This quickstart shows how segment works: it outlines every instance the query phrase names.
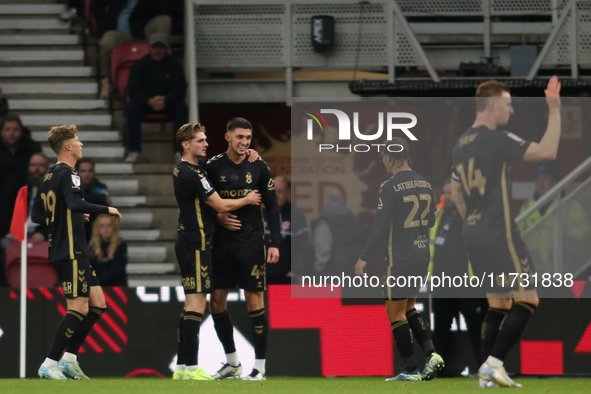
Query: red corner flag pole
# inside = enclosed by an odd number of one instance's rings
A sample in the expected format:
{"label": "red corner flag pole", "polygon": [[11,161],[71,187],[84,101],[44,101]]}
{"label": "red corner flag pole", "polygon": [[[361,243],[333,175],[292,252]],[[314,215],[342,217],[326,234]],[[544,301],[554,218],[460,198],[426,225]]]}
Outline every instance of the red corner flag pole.
{"label": "red corner flag pole", "polygon": [[20,321],[21,325],[20,336],[20,378],[26,378],[26,314],[27,306],[26,302],[27,280],[27,227],[26,223],[28,214],[28,201],[27,197],[28,191],[28,186],[23,186],[19,191],[15,204],[10,230],[14,236],[21,244],[21,292],[20,296],[21,306],[21,317]]}

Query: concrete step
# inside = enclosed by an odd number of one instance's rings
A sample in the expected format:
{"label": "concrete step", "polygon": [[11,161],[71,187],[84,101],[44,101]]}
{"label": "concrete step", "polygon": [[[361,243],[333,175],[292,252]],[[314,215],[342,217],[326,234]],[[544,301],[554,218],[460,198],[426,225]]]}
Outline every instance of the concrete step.
{"label": "concrete step", "polygon": [[116,207],[133,207],[147,204],[148,200],[147,196],[112,196],[112,205]]}
{"label": "concrete step", "polygon": [[130,241],[155,241],[159,239],[160,235],[160,230],[156,229],[149,230],[120,230],[120,234],[125,240]]}
{"label": "concrete step", "polygon": [[0,77],[20,78],[27,77],[44,77],[48,78],[53,77],[72,78],[91,77],[93,74],[93,67],[0,67]]}
{"label": "concrete step", "polygon": [[139,180],[135,179],[101,179],[107,186],[111,194],[124,195],[138,194],[139,188]]}
{"label": "concrete step", "polygon": [[66,110],[82,110],[107,109],[107,101],[102,99],[78,100],[59,99],[53,100],[18,99],[14,100],[8,100],[9,106],[11,110],[21,110],[25,111],[30,110],[57,110],[61,111]]}
{"label": "concrete step", "polygon": [[135,164],[135,172],[139,174],[171,174],[175,166],[175,164],[171,162],[170,164]]}
{"label": "concrete step", "polygon": [[23,29],[30,30],[49,29],[53,30],[57,29],[61,29],[65,30],[70,28],[70,22],[64,22],[56,18],[57,19],[3,19],[0,25],[0,29],[6,30],[11,29]]}
{"label": "concrete step", "polygon": [[[117,131],[79,131],[78,135],[80,140],[84,143],[91,142],[113,142],[120,141],[120,133]],[[32,133],[33,139],[40,142],[46,142],[48,131],[33,131]],[[10,108],[13,109],[12,105]]]}
{"label": "concrete step", "polygon": [[96,94],[98,91],[97,83],[91,82],[76,82],[72,83],[6,83],[2,84],[2,92],[7,95],[20,94]]}
{"label": "concrete step", "polygon": [[154,217],[153,212],[127,212],[123,207],[121,212],[124,219],[121,225],[121,229],[148,229],[152,228]]}
{"label": "concrete step", "polygon": [[24,46],[65,45],[80,45],[80,37],[76,35],[38,35],[24,35],[0,35],[0,45],[11,46]]}
{"label": "concrete step", "polygon": [[65,10],[65,6],[61,4],[0,4],[0,15],[27,15],[50,14],[59,14]]}
{"label": "concrete step", "polygon": [[166,261],[167,253],[166,247],[158,246],[143,246],[139,247],[135,246],[128,246],[128,254],[130,262],[153,263],[162,263]]}
{"label": "concrete step", "polygon": [[84,50],[0,50],[0,62],[32,61],[34,62],[63,61],[80,61],[84,60]]}
{"label": "concrete step", "polygon": [[148,274],[129,274],[129,264],[128,267],[128,287],[178,287],[182,286],[181,277],[177,274],[164,276],[160,275],[156,277]]}
{"label": "concrete step", "polygon": [[132,275],[145,274],[162,274],[171,273],[175,272],[176,267],[176,263],[131,263],[127,265],[127,273]]}
{"label": "concrete step", "polygon": [[84,125],[101,126],[111,126],[111,115],[106,114],[92,115],[77,115],[73,114],[47,115],[28,115],[21,115],[21,119],[24,125],[29,126],[46,126],[51,127],[64,124]]}
{"label": "concrete step", "polygon": [[134,174],[134,164],[130,163],[97,163],[95,167],[95,171],[97,175],[114,174]]}

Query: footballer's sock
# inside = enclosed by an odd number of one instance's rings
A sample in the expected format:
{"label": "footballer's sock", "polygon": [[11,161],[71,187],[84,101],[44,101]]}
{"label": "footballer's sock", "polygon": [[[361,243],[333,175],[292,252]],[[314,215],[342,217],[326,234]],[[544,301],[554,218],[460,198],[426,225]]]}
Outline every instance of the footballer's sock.
{"label": "footballer's sock", "polygon": [[254,367],[253,368],[258,370],[262,375],[265,375],[266,371],[265,368],[266,360],[264,359],[255,359]]}
{"label": "footballer's sock", "polygon": [[507,314],[500,327],[497,339],[490,353],[491,356],[503,361],[512,347],[516,344],[524,330],[530,317],[535,313],[536,306],[528,303],[516,302]]}
{"label": "footballer's sock", "polygon": [[429,356],[435,351],[429,328],[424,321],[423,317],[417,310],[413,308],[412,310],[408,311],[406,315],[408,324],[410,327],[414,335],[426,356]]}
{"label": "footballer's sock", "polygon": [[[266,359],[266,354],[268,331],[268,322],[264,307],[262,309],[251,311],[250,314],[253,326],[253,338],[255,353],[255,359],[260,360]],[[262,373],[265,372],[258,370]]]}
{"label": "footballer's sock", "polygon": [[[233,335],[233,324],[230,316],[227,310],[223,312],[218,314],[212,314],[214,322],[214,326],[218,337],[223,346],[226,355],[237,352],[236,351]],[[229,364],[237,366],[239,364]]]}
{"label": "footballer's sock", "polygon": [[53,343],[47,358],[52,360],[57,361],[61,358],[63,352],[66,348],[76,332],[85,316],[77,311],[71,310],[67,310],[69,311],[65,314],[57,328]]}
{"label": "footballer's sock", "polygon": [[503,320],[507,315],[508,310],[497,309],[489,307],[488,311],[484,318],[481,329],[481,354],[482,360],[479,362],[484,362],[491,353],[491,351],[497,339],[499,328]]}
{"label": "footballer's sock", "polygon": [[90,307],[89,309],[89,313],[85,316],[68,345],[65,351],[70,354],[77,355],[80,348],[94,325],[99,319],[106,310],[106,308]]}
{"label": "footballer's sock", "polygon": [[203,319],[203,315],[201,313],[190,311],[185,311],[182,326],[182,333],[185,343],[185,363],[187,370],[191,371],[190,367],[198,365],[199,332],[200,325]]}
{"label": "footballer's sock", "polygon": [[403,360],[407,372],[411,372],[417,369],[416,362],[414,356],[412,333],[407,321],[397,321],[390,324],[395,340],[396,345]]}
{"label": "footballer's sock", "polygon": [[183,326],[185,310],[181,314],[177,331],[177,369],[181,370],[185,369],[186,355],[185,342],[183,338]]}

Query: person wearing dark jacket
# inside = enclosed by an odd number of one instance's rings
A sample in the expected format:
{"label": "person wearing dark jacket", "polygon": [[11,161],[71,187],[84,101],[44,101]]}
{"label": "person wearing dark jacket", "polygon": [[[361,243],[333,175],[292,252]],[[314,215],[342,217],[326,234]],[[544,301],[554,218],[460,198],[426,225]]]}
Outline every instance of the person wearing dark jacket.
{"label": "person wearing dark jacket", "polygon": [[[101,56],[100,73],[103,77],[101,84],[100,98],[108,98],[110,89],[109,80],[111,61],[111,53],[117,46],[127,43],[141,42],[155,33],[163,34],[169,37],[171,32],[171,14],[175,14],[177,7],[173,5],[180,0],[164,1],[157,1],[163,5],[153,9],[148,15],[145,8],[146,2],[142,0],[93,0],[90,6],[90,11],[96,20],[96,34],[100,41],[100,52]],[[134,16],[132,28],[132,15]],[[149,15],[149,19],[144,18]]]}
{"label": "person wearing dark jacket", "polygon": [[101,286],[127,286],[127,278],[126,267],[128,260],[126,242],[119,235],[119,224],[109,215],[105,214],[101,214],[94,223],[91,240],[89,246],[90,263],[96,275]]}
{"label": "person wearing dark jacket", "polygon": [[149,54],[138,60],[130,70],[128,85],[130,99],[127,105],[127,123],[129,134],[129,142],[127,162],[136,162],[141,148],[141,118],[148,113],[165,113],[172,119],[174,130],[178,130],[183,125],[188,123],[188,108],[184,100],[186,95],[187,85],[182,64],[168,54],[169,44],[167,36],[160,34],[153,34],[150,38]]}
{"label": "person wearing dark jacket", "polygon": [[0,147],[0,207],[0,236],[3,236],[9,232],[10,223],[14,204],[19,188],[26,184],[29,165],[29,161],[32,155],[41,151],[41,147],[39,143],[31,139],[30,132],[24,128],[19,117],[15,115],[8,115],[0,121],[0,134],[1,138]]}
{"label": "person wearing dark jacket", "polygon": [[314,253],[314,269],[323,275],[351,275],[354,271],[355,264],[367,241],[367,230],[364,225],[343,202],[340,193],[327,194],[325,201],[325,207],[320,214],[319,218],[313,223],[312,241]]}

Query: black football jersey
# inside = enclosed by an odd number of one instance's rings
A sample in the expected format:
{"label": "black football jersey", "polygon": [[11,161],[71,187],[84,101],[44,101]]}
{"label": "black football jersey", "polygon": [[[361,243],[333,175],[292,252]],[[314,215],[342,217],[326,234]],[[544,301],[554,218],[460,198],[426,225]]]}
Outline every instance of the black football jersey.
{"label": "black football jersey", "polygon": [[186,241],[194,244],[204,250],[207,244],[211,242],[214,229],[214,225],[216,212],[204,203],[210,196],[215,193],[215,190],[209,181],[205,169],[200,165],[194,165],[186,161],[179,161],[173,172],[173,177],[174,191],[179,209],[178,232],[178,237],[179,241]]}
{"label": "black football jersey", "polygon": [[[271,242],[269,246],[278,248],[281,238],[279,212],[274,184],[269,167],[264,161],[258,160],[252,163],[245,159],[239,164],[232,162],[225,153],[213,157],[208,161],[205,167],[215,188],[222,198],[244,198],[251,190],[258,190],[261,195],[262,201],[267,211]],[[222,244],[227,241],[248,243],[254,245],[265,245],[265,225],[263,213],[263,206],[246,205],[232,212],[242,224],[240,230],[232,231],[217,224],[214,239]]]}
{"label": "black football jersey", "polygon": [[51,168],[40,183],[38,192],[35,198],[31,215],[33,222],[48,225],[49,262],[52,263],[65,260],[88,259],[88,255],[85,228],[84,213],[96,215],[108,212],[108,207],[89,203],[84,201],[80,178],[75,170],[64,163],[60,163]]}
{"label": "black football jersey", "polygon": [[435,222],[436,203],[433,199],[432,187],[421,175],[414,171],[401,171],[382,184],[380,190],[376,221],[369,240],[361,255],[362,260],[367,261],[383,242],[385,236],[387,247],[386,256],[389,266],[397,265],[428,262],[430,258],[429,241],[429,228],[433,226]]}
{"label": "black football jersey", "polygon": [[510,221],[515,228],[511,206],[511,182],[509,161],[515,159],[522,159],[526,150],[531,142],[525,140],[511,133],[491,130],[484,126],[476,128],[470,128],[460,136],[453,149],[453,161],[452,176],[454,180],[461,183],[463,196],[466,206],[466,217],[464,221],[464,236],[467,243],[471,238],[488,237],[506,237],[507,231],[506,226]]}

